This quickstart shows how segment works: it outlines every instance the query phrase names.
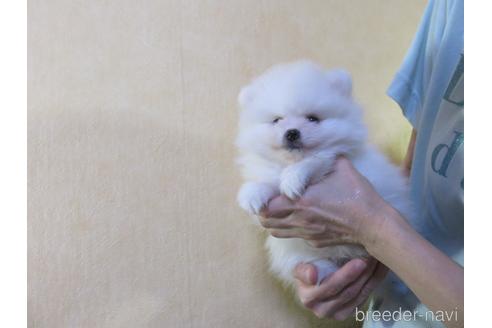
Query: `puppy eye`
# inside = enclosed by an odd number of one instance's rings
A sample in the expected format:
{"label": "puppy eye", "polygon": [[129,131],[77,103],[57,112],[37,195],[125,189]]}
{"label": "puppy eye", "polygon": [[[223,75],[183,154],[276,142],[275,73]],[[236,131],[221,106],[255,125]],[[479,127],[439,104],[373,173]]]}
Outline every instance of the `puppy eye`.
{"label": "puppy eye", "polygon": [[310,115],[305,118],[308,120],[308,121],[317,123],[321,120],[316,116],[314,115]]}
{"label": "puppy eye", "polygon": [[278,123],[282,118],[281,117],[277,117],[271,122],[274,124]]}

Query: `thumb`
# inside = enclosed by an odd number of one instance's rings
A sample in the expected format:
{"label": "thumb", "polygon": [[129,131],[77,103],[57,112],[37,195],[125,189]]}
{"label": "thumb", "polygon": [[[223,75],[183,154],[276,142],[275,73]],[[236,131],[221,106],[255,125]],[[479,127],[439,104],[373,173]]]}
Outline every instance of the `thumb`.
{"label": "thumb", "polygon": [[294,272],[294,277],[299,280],[305,284],[309,285],[313,285],[316,284],[317,280],[317,270],[315,266],[311,264],[307,263],[300,263],[295,267]]}
{"label": "thumb", "polygon": [[295,205],[293,201],[288,198],[284,196],[277,196],[269,201],[267,208],[263,209],[260,214],[261,216],[271,218],[284,218],[290,215],[295,209]]}

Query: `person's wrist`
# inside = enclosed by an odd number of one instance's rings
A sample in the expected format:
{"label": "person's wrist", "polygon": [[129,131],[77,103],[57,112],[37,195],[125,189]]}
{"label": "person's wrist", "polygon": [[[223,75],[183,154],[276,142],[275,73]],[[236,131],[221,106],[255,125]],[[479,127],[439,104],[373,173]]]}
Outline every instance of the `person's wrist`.
{"label": "person's wrist", "polygon": [[393,207],[381,199],[371,206],[372,211],[369,212],[365,222],[367,223],[360,231],[359,237],[362,244],[371,255],[373,251],[380,248],[384,244],[386,243],[386,239],[388,227],[388,223],[390,223],[398,220],[399,214]]}
{"label": "person's wrist", "polygon": [[369,241],[367,242],[366,249],[370,254],[381,261],[385,257],[388,250],[389,249],[399,244],[408,236],[408,232],[412,232],[412,229],[406,221],[406,219],[394,208],[388,204],[388,205],[382,208],[380,214],[379,223],[374,228]]}

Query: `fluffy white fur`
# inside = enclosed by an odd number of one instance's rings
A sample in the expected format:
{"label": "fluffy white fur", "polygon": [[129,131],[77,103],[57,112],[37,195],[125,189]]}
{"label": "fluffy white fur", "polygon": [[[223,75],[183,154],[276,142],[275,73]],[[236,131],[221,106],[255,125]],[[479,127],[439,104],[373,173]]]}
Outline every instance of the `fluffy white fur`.
{"label": "fluffy white fur", "polygon": [[[308,185],[317,182],[331,169],[336,156],[342,154],[348,157],[359,172],[367,178],[384,199],[408,218],[412,216],[406,184],[398,169],[366,141],[366,128],[363,122],[361,110],[352,97],[352,83],[350,75],[342,70],[326,70],[306,60],[273,67],[241,90],[239,100],[241,108],[239,132],[236,142],[240,152],[238,161],[245,181],[238,194],[238,201],[241,207],[255,216],[269,200],[281,193],[291,198],[301,196]],[[314,249],[301,239],[280,239],[269,236],[266,243],[270,255],[271,271],[289,285],[293,280],[292,271],[299,262],[314,262],[318,268],[318,283],[337,268],[333,265],[350,258],[367,256],[363,246],[345,245]],[[291,144],[286,138],[286,130],[297,130],[301,136]]]}

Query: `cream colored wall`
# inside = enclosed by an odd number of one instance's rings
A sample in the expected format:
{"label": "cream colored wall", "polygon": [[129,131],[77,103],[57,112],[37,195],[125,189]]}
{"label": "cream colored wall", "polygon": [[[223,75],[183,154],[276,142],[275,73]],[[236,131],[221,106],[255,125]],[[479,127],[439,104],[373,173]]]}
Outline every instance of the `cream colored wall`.
{"label": "cream colored wall", "polygon": [[237,116],[236,97],[240,86],[272,64],[299,58],[310,58],[328,67],[344,66],[354,74],[356,96],[366,108],[372,140],[399,159],[409,131],[397,108],[384,93],[408,46],[424,6],[424,0],[363,1],[211,1],[145,0],[93,1],[30,0],[28,12],[29,169],[28,290],[29,327],[301,327],[322,326],[322,322],[296,307],[267,273],[261,235],[234,203],[240,180],[233,163],[235,151],[233,147]]}

